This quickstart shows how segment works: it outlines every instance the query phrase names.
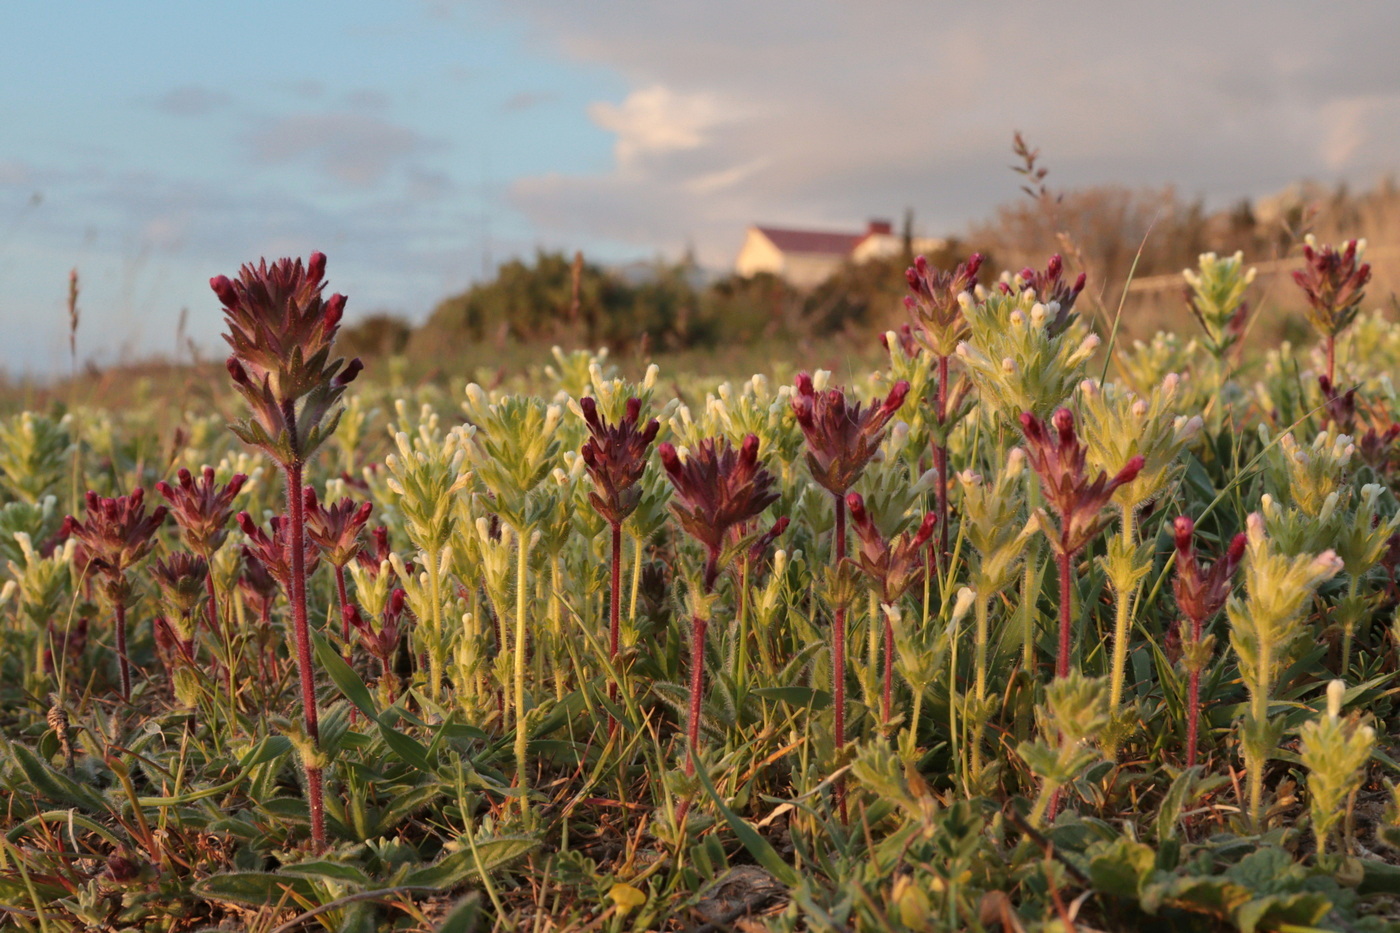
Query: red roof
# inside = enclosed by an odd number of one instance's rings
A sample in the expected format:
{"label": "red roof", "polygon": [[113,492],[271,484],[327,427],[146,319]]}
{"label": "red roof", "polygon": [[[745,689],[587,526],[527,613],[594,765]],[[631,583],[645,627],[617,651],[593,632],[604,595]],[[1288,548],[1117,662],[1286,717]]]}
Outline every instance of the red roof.
{"label": "red roof", "polygon": [[755,228],[770,240],[776,248],[785,253],[803,253],[848,256],[868,234],[853,234],[787,229],[768,227]]}

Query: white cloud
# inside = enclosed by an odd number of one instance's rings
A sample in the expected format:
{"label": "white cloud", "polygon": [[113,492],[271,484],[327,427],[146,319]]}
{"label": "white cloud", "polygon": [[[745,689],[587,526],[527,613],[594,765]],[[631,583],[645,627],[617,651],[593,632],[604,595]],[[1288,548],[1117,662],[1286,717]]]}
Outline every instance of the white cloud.
{"label": "white cloud", "polygon": [[721,120],[721,109],[715,97],[709,94],[679,94],[661,84],[631,92],[619,106],[608,102],[597,102],[589,108],[589,115],[595,124],[617,135],[615,150],[619,165],[625,168],[633,165],[642,157],[697,148],[705,142],[708,131]]}
{"label": "white cloud", "polygon": [[1400,77],[1389,46],[1400,31],[1400,4],[1279,0],[1263,18],[1255,5],[1189,0],[1149,7],[1094,0],[1053,8],[1023,0],[991,0],[982,4],[880,0],[867,3],[725,0],[647,5],[528,0],[509,8],[527,17],[538,38],[582,64],[614,70],[631,88],[619,101],[589,108],[594,123],[616,135],[611,171],[521,179],[511,190],[512,201],[538,225],[544,239],[604,237],[646,253],[695,243],[704,262],[730,262],[748,222],[856,227],[870,216],[897,216],[908,206],[927,233],[953,232],[1019,195],[1010,146],[1015,129],[1041,150],[1052,186],[1175,184],[1184,194],[1222,200],[1268,193],[1299,177],[1365,182],[1395,162],[1400,146]]}
{"label": "white cloud", "polygon": [[250,134],[247,141],[254,160],[265,165],[307,161],[325,173],[352,187],[364,188],[379,184],[395,165],[432,145],[412,129],[362,113],[297,113],[263,123]]}

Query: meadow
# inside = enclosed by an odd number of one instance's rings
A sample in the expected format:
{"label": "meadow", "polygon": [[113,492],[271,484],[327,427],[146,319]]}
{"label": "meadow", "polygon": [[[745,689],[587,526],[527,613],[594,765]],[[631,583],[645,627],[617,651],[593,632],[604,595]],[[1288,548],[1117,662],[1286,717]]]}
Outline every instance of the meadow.
{"label": "meadow", "polygon": [[1344,930],[1400,930],[1400,792],[1395,791],[1400,582],[1400,400],[1389,376],[1400,364],[1400,326],[1373,309],[1363,242],[1307,243],[1291,283],[1315,340],[1240,351],[1252,329],[1277,330],[1242,257],[1206,254],[1182,278],[1193,329],[1127,340],[1116,315],[1076,306],[1086,283],[1048,255],[1044,267],[994,274],[975,254],[956,267],[910,266],[906,326],[861,338],[878,364],[834,375],[793,358],[740,382],[651,367],[627,374],[604,352],[556,350],[523,380],[414,382],[336,354],[344,297],[325,294],[326,257],[262,262],[210,281],[232,355],[191,392],[137,395],[121,408],[51,404],[0,419],[0,919],[12,930],[748,930]]}

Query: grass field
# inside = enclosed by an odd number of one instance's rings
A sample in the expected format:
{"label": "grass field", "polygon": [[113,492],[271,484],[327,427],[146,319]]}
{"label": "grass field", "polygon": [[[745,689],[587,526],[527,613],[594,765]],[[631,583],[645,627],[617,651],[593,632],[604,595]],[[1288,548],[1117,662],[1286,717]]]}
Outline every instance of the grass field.
{"label": "grass field", "polygon": [[15,393],[0,427],[0,828],[0,927],[29,931],[108,930],[1377,930],[1400,929],[1400,798],[1395,791],[1400,582],[1398,326],[1371,310],[1364,256],[1316,245],[1296,261],[1316,345],[1240,352],[1243,335],[1280,328],[1239,259],[1206,256],[1188,280],[1193,328],[1129,340],[1117,322],[1075,307],[1083,286],[1059,265],[998,279],[985,268],[910,269],[909,329],[651,365],[562,350],[523,365],[498,357],[433,377],[401,361],[360,372],[333,351],[343,300],[320,293],[324,256],[215,278],[233,349],[227,366],[158,370]]}

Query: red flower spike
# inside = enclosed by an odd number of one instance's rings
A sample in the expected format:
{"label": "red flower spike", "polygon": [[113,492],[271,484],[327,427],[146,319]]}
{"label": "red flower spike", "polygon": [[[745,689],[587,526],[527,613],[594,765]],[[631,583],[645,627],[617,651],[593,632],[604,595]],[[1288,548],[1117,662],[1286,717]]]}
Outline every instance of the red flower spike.
{"label": "red flower spike", "polygon": [[923,549],[936,529],[937,515],[932,512],[926,513],[915,531],[902,533],[892,540],[885,539],[869,514],[859,493],[851,492],[846,497],[846,503],[851,515],[852,525],[860,541],[860,548],[856,556],[856,563],[870,578],[881,586],[883,603],[891,603],[921,581],[926,565]]}
{"label": "red flower spike", "polygon": [[966,329],[959,297],[962,293],[971,291],[976,287],[978,272],[983,261],[981,254],[974,253],[950,273],[932,269],[924,256],[917,257],[913,266],[906,270],[906,281],[911,292],[904,300],[905,307],[911,314],[927,345],[938,356],[950,356]]}
{"label": "red flower spike", "polygon": [[641,493],[637,486],[645,471],[648,451],[659,431],[659,422],[653,419],[639,429],[641,401],[634,397],[628,399],[623,419],[611,426],[600,416],[595,399],[586,396],[579,403],[590,435],[581,448],[581,456],[595,488],[589,495],[589,500],[602,517],[612,525],[620,525],[638,506]]}
{"label": "red flower spike", "polygon": [[874,402],[868,406],[848,404],[843,390],[836,388],[817,392],[808,373],[802,372],[796,378],[797,393],[791,399],[792,409],[807,442],[807,462],[813,479],[836,496],[843,496],[856,481],[876,453],[884,438],[884,428],[903,404],[909,391],[909,383],[903,379],[897,382],[883,401]]}
{"label": "red flower spike", "polygon": [[1292,273],[1293,280],[1302,289],[1313,312],[1311,316],[1324,332],[1336,333],[1346,326],[1364,297],[1364,287],[1370,280],[1371,268],[1367,263],[1357,264],[1358,241],[1352,239],[1345,244],[1340,253],[1327,244],[1315,249],[1310,245],[1304,247],[1305,268]]}
{"label": "red flower spike", "polygon": [[179,609],[182,616],[189,617],[197,605],[203,602],[205,595],[205,582],[209,572],[208,562],[202,557],[186,552],[174,552],[163,560],[157,559],[151,567],[151,575],[166,598]]}
{"label": "red flower spike", "polygon": [[676,493],[671,505],[673,513],[686,531],[703,544],[715,560],[723,548],[725,536],[731,527],[756,517],[779,497],[774,477],[757,462],[758,438],[750,433],[737,452],[725,439],[703,438],[683,462],[672,444],[662,443],[657,450]]}
{"label": "red flower spike", "polygon": [[1198,628],[1224,606],[1230,591],[1230,580],[1242,561],[1247,545],[1246,536],[1242,533],[1235,536],[1222,557],[1215,561],[1208,571],[1201,567],[1194,546],[1194,522],[1188,516],[1179,516],[1174,523],[1174,538],[1176,553],[1173,592],[1178,606],[1182,613]]}
{"label": "red flower spike", "polygon": [[144,490],[138,487],[131,494],[114,498],[104,498],[89,490],[85,498],[87,518],[81,523],[71,515],[64,518],[63,533],[76,539],[84,557],[78,566],[100,574],[108,581],[109,588],[116,587],[124,595],[129,586],[124,579],[125,571],[146,556],[154,546],[154,537],[168,513],[166,506],[159,506],[148,514],[143,502]]}
{"label": "red flower spike", "polygon": [[[246,554],[257,559],[282,589],[289,590],[291,577],[290,552],[290,539],[287,517],[274,515],[269,521],[271,536],[258,526],[247,512],[243,511],[237,515],[238,525],[251,542],[247,547]],[[319,551],[308,538],[305,544],[305,569],[307,577],[313,573],[319,559]]]}
{"label": "red flower spike", "polygon": [[156,484],[157,491],[170,503],[172,516],[182,532],[186,545],[193,551],[207,560],[226,540],[228,523],[233,514],[231,504],[249,478],[243,474],[235,474],[226,485],[220,486],[215,482],[215,473],[212,467],[205,466],[198,481],[184,467],[177,472],[177,486],[161,481]]}
{"label": "red flower spike", "polygon": [[360,553],[363,545],[362,532],[369,519],[373,503],[366,501],[358,504],[349,497],[342,498],[340,502],[321,505],[313,487],[307,486],[303,491],[307,537],[318,546],[333,566],[343,568]]}
{"label": "red flower spike", "polygon": [[1046,501],[1060,518],[1059,540],[1051,542],[1059,554],[1074,555],[1102,528],[1101,513],[1118,487],[1135,479],[1145,463],[1143,456],[1133,456],[1111,480],[1103,470],[1091,481],[1087,474],[1086,449],[1077,437],[1072,412],[1062,407],[1051,417],[1052,435],[1043,423],[1031,413],[1023,413],[1021,419],[1028,461],[1040,478]]}

